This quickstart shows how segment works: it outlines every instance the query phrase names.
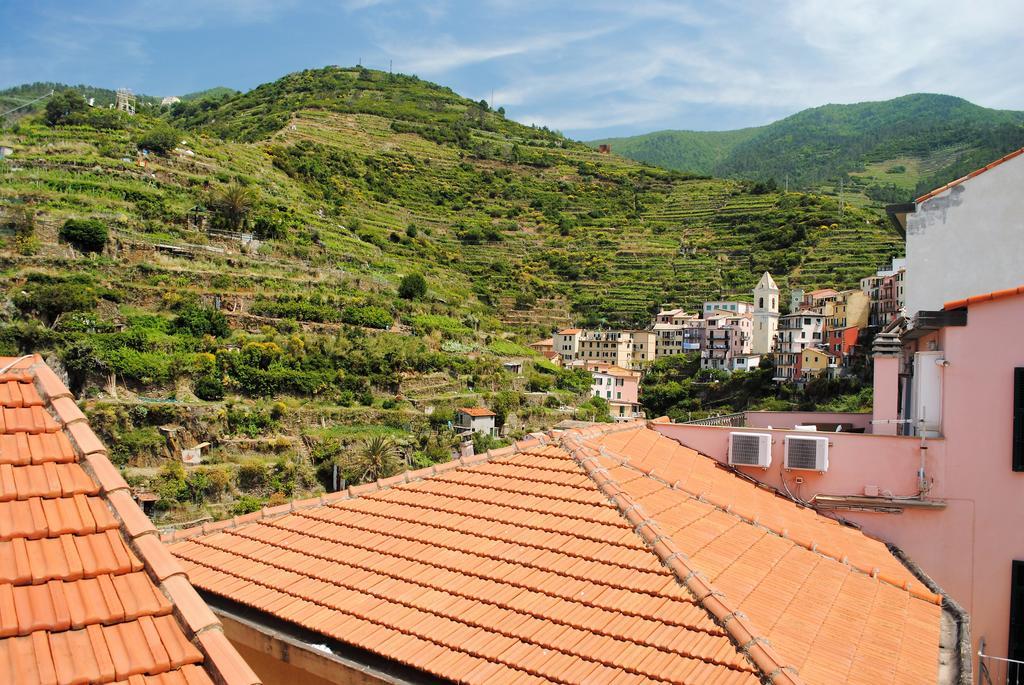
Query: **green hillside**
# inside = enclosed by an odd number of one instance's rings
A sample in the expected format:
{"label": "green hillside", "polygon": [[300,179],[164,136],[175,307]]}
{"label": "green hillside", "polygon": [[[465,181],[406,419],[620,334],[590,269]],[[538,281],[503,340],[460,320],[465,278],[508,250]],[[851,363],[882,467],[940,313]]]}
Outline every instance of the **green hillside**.
{"label": "green hillside", "polygon": [[808,109],[764,127],[723,132],[667,131],[613,141],[613,150],[631,158],[670,168],[726,177],[776,181],[780,186],[788,179],[791,187],[834,192],[841,178],[862,203],[882,204],[904,200],[943,184],[1024,145],[1024,112],[987,109],[950,95],[914,94],[887,101],[825,106]]}
{"label": "green hillside", "polygon": [[[80,84],[74,86],[53,82],[36,82],[0,90],[0,113],[15,108],[20,108],[5,118],[12,120],[40,111],[46,106],[46,99],[41,99],[52,91],[58,92],[69,90],[76,92],[87,100],[93,99],[95,106],[103,108],[110,107],[115,103],[116,90]],[[179,96],[183,102],[191,102],[221,99],[228,96],[237,95],[238,91],[224,87],[216,87]],[[162,98],[143,94],[136,94],[137,105],[141,107],[156,107],[160,105]],[[38,99],[40,101],[23,108],[19,107]]]}
{"label": "green hillside", "polygon": [[613,152],[629,158],[666,168],[710,176],[715,174],[717,168],[726,161],[736,146],[758,135],[763,129],[762,126],[728,131],[686,131],[668,130],[627,137],[601,139],[588,142],[594,147],[603,144],[609,144]]}
{"label": "green hillside", "polygon": [[[0,140],[15,152],[0,163],[0,261],[5,304],[0,311],[0,355],[42,351],[88,402],[89,415],[131,477],[167,490],[178,519],[199,515],[189,500],[218,517],[236,508],[240,491],[260,502],[316,487],[337,463],[353,482],[404,463],[351,451],[373,435],[397,439],[407,465],[446,459],[455,437],[446,427],[455,406],[482,403],[494,408],[514,436],[573,417],[590,379],[555,369],[522,346],[568,323],[643,324],[657,304],[695,305],[707,297],[745,297],[765,268],[785,287],[850,286],[900,252],[901,240],[876,216],[816,195],[768,192],[747,182],[699,178],[596,152],[549,131],[520,125],[443,87],[410,77],[360,69],[331,68],[297,73],[247,93],[137,114],[73,112],[52,126],[35,114],[0,132]],[[178,442],[214,441],[213,471],[191,485],[178,472],[153,473],[167,449],[161,427],[179,426]],[[508,359],[527,359],[521,377],[501,368]],[[426,293],[416,290],[413,274],[425,275]]]}

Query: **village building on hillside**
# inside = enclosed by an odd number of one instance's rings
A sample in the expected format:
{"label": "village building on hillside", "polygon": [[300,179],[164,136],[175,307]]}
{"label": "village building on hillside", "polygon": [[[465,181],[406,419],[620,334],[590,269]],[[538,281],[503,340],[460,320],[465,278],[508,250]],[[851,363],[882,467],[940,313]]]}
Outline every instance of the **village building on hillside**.
{"label": "village building on hillside", "polygon": [[796,364],[793,376],[794,380],[804,382],[820,376],[833,376],[837,374],[838,361],[836,357],[825,350],[815,347],[808,347],[796,355]]}
{"label": "village building on hillside", "polygon": [[488,409],[480,407],[461,407],[456,410],[456,429],[463,434],[470,435],[477,433],[494,437],[498,437],[498,430],[496,426],[496,413]]}
{"label": "village building on hillside", "polygon": [[605,399],[609,403],[611,419],[618,421],[630,420],[643,417],[639,399],[639,392],[640,372],[625,369],[612,365],[591,362],[586,364],[586,368],[591,372],[592,378],[591,395]]}
{"label": "village building on hillside", "polygon": [[530,348],[541,354],[554,351],[554,342],[553,338],[542,339],[529,345]]}
{"label": "village building on hillside", "polygon": [[753,306],[750,302],[734,301],[711,301],[709,302],[704,302],[702,306],[702,316],[706,318],[715,312],[720,311],[733,314],[753,314]]}
{"label": "village building on hillside", "polygon": [[655,338],[655,358],[698,352],[704,349],[706,343],[707,321],[698,317],[694,314],[683,314],[670,317],[658,316],[658,320],[652,327]]}
{"label": "village building on hillside", "polygon": [[198,594],[181,566],[161,543],[155,527],[136,503],[128,486],[66,386],[37,354],[17,358],[0,358],[0,633],[0,683],[178,683],[192,685],[255,685],[261,682],[228,639],[227,629]]}
{"label": "village building on hillside", "polygon": [[705,349],[701,356],[701,369],[733,370],[733,357],[751,354],[752,336],[752,316],[749,312],[737,315],[717,311],[707,318],[707,340]]}
{"label": "village building on hillside", "polygon": [[652,331],[642,330],[604,330],[590,331],[582,329],[566,329],[556,332],[553,337],[555,350],[561,356],[563,363],[596,361],[631,369],[639,369],[654,361],[656,348],[655,335]]}
{"label": "village building on hillside", "polygon": [[906,269],[906,258],[901,258],[893,259],[889,268],[878,270],[875,275],[863,278],[860,282],[860,289],[869,297],[870,307],[868,326],[877,329],[881,329],[891,324],[905,307],[905,293],[904,284]]}
{"label": "village building on hillside", "polygon": [[777,380],[792,382],[797,380],[797,366],[800,362],[799,355],[805,348],[822,346],[824,340],[823,329],[824,315],[809,311],[800,311],[780,317],[775,359]]}
{"label": "village building on hillside", "polygon": [[[219,615],[239,626],[234,638],[250,653],[264,646],[253,666],[286,682],[418,682],[511,683],[668,682],[817,685],[961,682],[959,630],[965,621],[932,588],[929,578],[880,541],[746,479],[658,432],[659,423],[626,422],[613,426],[535,434],[511,446],[218,524],[171,533],[164,538]],[[265,647],[287,640],[286,652]]]}

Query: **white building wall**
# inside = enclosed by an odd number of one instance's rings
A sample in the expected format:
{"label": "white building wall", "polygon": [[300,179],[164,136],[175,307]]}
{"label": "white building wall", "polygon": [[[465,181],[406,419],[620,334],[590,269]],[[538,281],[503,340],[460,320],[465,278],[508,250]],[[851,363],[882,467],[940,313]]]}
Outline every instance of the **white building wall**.
{"label": "white building wall", "polygon": [[919,311],[940,310],[945,302],[1024,284],[1024,192],[1024,154],[1004,162],[919,204],[915,212],[906,216],[906,280],[905,289],[907,313],[912,316]]}

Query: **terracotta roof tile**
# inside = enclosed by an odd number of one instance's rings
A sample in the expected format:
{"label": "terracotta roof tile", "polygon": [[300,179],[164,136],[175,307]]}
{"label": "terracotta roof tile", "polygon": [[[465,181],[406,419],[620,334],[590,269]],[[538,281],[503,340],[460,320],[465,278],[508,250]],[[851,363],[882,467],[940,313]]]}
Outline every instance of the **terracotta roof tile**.
{"label": "terracotta roof tile", "polygon": [[957,309],[984,302],[1015,296],[1020,294],[1024,294],[1024,285],[974,296],[944,303],[943,309],[948,310]]}
{"label": "terracotta roof tile", "polygon": [[487,417],[496,415],[494,412],[486,408],[480,407],[460,407],[457,411],[473,417]]}
{"label": "terracotta roof tile", "polygon": [[[131,500],[127,487],[64,385],[38,357],[30,357],[0,376],[0,682],[106,683],[131,681],[132,685],[212,685],[211,673],[222,683],[251,682],[255,679],[230,680],[244,670],[230,647],[206,656],[190,642],[194,631],[171,612],[205,619],[198,596],[180,586],[188,584],[177,562],[166,553],[147,518]],[[206,633],[221,633],[216,619],[202,622]],[[174,597],[185,597],[187,607],[171,605]],[[14,360],[0,358],[0,368]]]}
{"label": "terracotta roof tile", "polygon": [[[533,440],[477,459],[350,491],[351,498],[327,504],[302,504],[216,532],[184,531],[171,547],[199,588],[435,675],[472,682],[527,682],[530,677],[574,682],[755,682],[772,674],[776,682],[851,682],[883,676],[878,682],[933,679],[938,667],[939,607],[923,586],[878,542],[743,481],[710,460],[636,424],[556,435],[557,445]],[[857,570],[865,566],[885,571],[874,577]],[[914,617],[892,610],[898,606],[914,607]],[[875,629],[861,635],[859,616]]]}

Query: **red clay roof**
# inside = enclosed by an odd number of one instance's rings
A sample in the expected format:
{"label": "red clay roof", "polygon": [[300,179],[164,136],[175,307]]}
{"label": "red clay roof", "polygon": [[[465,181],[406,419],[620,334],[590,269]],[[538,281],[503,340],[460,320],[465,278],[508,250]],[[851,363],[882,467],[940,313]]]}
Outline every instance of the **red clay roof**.
{"label": "red clay roof", "polygon": [[582,329],[574,328],[571,328],[558,331],[558,334],[563,335],[573,335],[582,332]]}
{"label": "red clay roof", "polygon": [[473,417],[483,417],[496,416],[496,413],[486,408],[478,407],[462,407],[457,409],[459,411]]}
{"label": "red clay roof", "polygon": [[934,682],[939,667],[940,598],[927,590],[880,542],[755,485],[638,422],[533,437],[514,446],[326,496],[171,536],[173,552],[188,568],[194,583],[207,591],[434,675],[466,683],[606,682],[743,683],[863,683]]}
{"label": "red clay roof", "polygon": [[20,359],[0,357],[0,418],[0,683],[107,683],[132,679],[132,684],[158,683],[250,685],[259,681],[226,640],[217,619],[189,583],[183,569],[161,543],[154,527],[134,502],[127,486],[65,386],[37,355]]}
{"label": "red clay roof", "polygon": [[941,193],[997,166],[1024,153],[1024,147],[1010,153],[960,178],[950,182],[919,197],[915,201],[915,203],[921,203]]}
{"label": "red clay roof", "polygon": [[979,303],[1000,299],[1013,296],[1020,294],[1024,294],[1024,285],[1014,288],[1010,288],[983,294],[944,303],[943,309],[948,310],[956,309]]}

